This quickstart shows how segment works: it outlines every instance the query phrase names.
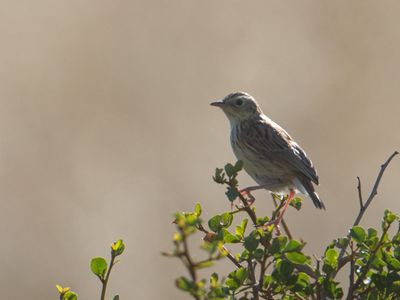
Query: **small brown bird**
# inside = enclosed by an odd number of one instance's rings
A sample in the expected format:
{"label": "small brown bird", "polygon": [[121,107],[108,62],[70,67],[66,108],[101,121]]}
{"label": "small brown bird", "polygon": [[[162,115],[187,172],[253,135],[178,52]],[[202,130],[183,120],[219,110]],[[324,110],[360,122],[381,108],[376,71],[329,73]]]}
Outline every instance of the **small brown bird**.
{"label": "small brown bird", "polygon": [[311,199],[316,207],[320,209],[326,209],[315,190],[313,184],[319,185],[319,180],[315,169],[311,161],[306,155],[303,149],[296,143],[286,131],[277,124],[271,120],[264,114],[254,98],[249,94],[242,92],[237,92],[228,95],[221,101],[211,103],[212,106],[216,106],[221,108],[229,119],[231,129],[230,138],[233,151],[238,160],[243,161],[243,165],[246,172],[257,182],[258,186],[252,186],[239,191],[244,195],[249,194],[251,197],[250,192],[258,189],[266,189],[274,193],[282,195],[288,195],[286,202],[278,220],[277,224],[279,224],[284,212],[297,192],[308,195]]}

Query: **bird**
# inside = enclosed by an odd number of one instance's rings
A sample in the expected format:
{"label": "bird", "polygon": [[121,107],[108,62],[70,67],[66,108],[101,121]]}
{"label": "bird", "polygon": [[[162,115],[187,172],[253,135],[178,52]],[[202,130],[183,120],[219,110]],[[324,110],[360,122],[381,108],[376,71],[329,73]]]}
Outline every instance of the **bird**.
{"label": "bird", "polygon": [[210,105],[221,108],[229,120],[230,126],[230,140],[233,151],[237,159],[243,161],[243,168],[258,185],[252,186],[239,190],[242,195],[248,195],[253,199],[250,193],[255,190],[264,189],[282,196],[287,196],[282,211],[276,221],[278,227],[284,213],[291,201],[297,193],[308,195],[317,209],[326,209],[324,204],[315,190],[314,185],[319,185],[319,178],[311,160],[307,156],[305,152],[284,129],[265,115],[256,100],[249,94],[245,92],[234,92],[226,96],[220,101],[210,103]]}

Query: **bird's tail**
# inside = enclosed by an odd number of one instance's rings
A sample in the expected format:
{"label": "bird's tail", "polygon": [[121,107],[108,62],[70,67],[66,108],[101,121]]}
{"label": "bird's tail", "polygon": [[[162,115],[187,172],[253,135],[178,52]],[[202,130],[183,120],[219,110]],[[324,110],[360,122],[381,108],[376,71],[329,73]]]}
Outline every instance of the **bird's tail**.
{"label": "bird's tail", "polygon": [[309,196],[313,202],[316,208],[323,209],[325,210],[325,206],[323,202],[320,199],[318,195],[315,191],[313,184],[310,181],[306,180],[302,180],[301,182],[303,186],[307,192]]}

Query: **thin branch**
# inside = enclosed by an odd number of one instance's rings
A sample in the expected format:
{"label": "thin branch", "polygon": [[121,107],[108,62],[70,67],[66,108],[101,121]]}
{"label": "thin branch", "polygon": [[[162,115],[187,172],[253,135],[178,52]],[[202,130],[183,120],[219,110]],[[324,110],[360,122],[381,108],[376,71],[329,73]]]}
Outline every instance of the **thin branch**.
{"label": "thin branch", "polygon": [[350,255],[343,257],[338,263],[338,268],[335,274],[339,272],[341,268],[345,266],[346,264],[350,262],[351,258],[351,255]]}
{"label": "thin branch", "polygon": [[248,214],[252,221],[255,226],[257,226],[257,219],[256,215],[254,211],[248,204],[246,199],[239,193],[239,198],[241,201],[243,205],[243,210]]}
{"label": "thin branch", "polygon": [[259,290],[256,279],[254,266],[252,261],[250,258],[248,261],[249,276],[252,284],[253,300],[259,300]]}
{"label": "thin branch", "polygon": [[350,241],[351,256],[350,265],[349,283],[349,290],[353,290],[354,284],[355,267],[354,250],[354,246],[352,241]]}
{"label": "thin branch", "polygon": [[[356,219],[354,222],[353,227],[358,225],[372,201],[375,197],[377,194],[379,185],[382,177],[387,167],[395,156],[399,154],[399,152],[395,150],[389,157],[384,164],[382,164],[379,172],[373,187],[366,201],[362,206]],[[345,253],[347,247],[343,247],[340,253],[339,258],[339,264]],[[361,183],[357,186],[359,186],[359,196],[361,193]],[[347,236],[348,240],[350,237],[350,232]]]}
{"label": "thin branch", "polygon": [[382,177],[385,171],[385,170],[391,161],[395,156],[399,154],[399,152],[395,151],[387,160],[384,164],[381,165],[381,168],[379,173],[376,179],[375,183],[367,200],[360,211],[353,225],[353,226],[357,226],[360,222],[365,212],[372,201],[377,194],[379,185]]}
{"label": "thin branch", "polygon": [[261,290],[263,286],[263,284],[265,273],[268,267],[267,263],[266,265],[269,255],[268,257],[267,251],[268,250],[264,249],[263,259],[261,263],[259,278],[259,280],[258,289]]}
{"label": "thin branch", "polygon": [[[227,253],[227,258],[238,268],[244,267],[236,260],[236,258],[231,253],[225,246],[223,246],[223,250]],[[197,229],[202,232],[206,234],[206,236],[204,239],[204,240],[208,240],[208,237],[211,233],[207,230],[206,230],[202,224],[198,224],[200,225],[197,225]]]}
{"label": "thin branch", "polygon": [[107,272],[105,277],[103,278],[105,279],[100,279],[102,283],[101,298],[99,299],[104,300],[105,298],[105,296],[108,282],[112,267],[115,265],[115,256],[113,255],[111,255],[111,258],[110,265]]}
{"label": "thin branch", "polygon": [[364,208],[362,193],[361,183],[360,178],[361,177],[357,176],[357,180],[358,182],[357,187],[359,199],[360,205],[360,210]]}
{"label": "thin branch", "polygon": [[377,245],[371,253],[367,262],[363,268],[362,272],[358,277],[354,285],[349,288],[348,297],[347,295],[347,300],[353,299],[354,294],[353,296],[354,291],[356,291],[358,287],[362,282],[367,274],[373,261],[375,258],[376,254],[383,244],[385,239],[385,237],[390,227],[390,224],[384,228],[381,237]]}
{"label": "thin branch", "polygon": [[188,269],[192,279],[195,283],[197,280],[197,276],[195,268],[195,265],[189,253],[188,245],[186,235],[183,231],[181,232],[182,236],[182,240],[184,249],[183,250],[183,255],[186,259],[188,265]]}

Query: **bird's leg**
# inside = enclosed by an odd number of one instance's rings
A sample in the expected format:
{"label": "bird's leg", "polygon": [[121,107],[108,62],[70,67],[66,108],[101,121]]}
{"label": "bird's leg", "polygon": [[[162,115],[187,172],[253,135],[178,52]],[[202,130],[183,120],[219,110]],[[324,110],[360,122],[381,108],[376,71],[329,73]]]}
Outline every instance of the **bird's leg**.
{"label": "bird's leg", "polygon": [[255,197],[251,194],[249,190],[245,189],[241,189],[243,190],[239,190],[239,192],[242,196],[246,198],[247,195],[248,199],[246,199],[247,206],[251,206],[254,202],[255,201]]}
{"label": "bird's leg", "polygon": [[247,200],[247,205],[250,206],[254,203],[255,199],[255,197],[250,193],[253,191],[261,189],[264,189],[265,187],[264,185],[260,185],[258,186],[251,186],[243,189],[239,189],[239,193],[244,197],[248,196],[250,198],[248,199]]}
{"label": "bird's leg", "polygon": [[293,199],[295,195],[295,194],[294,190],[291,189],[289,194],[286,200],[281,212],[280,212],[278,217],[274,220],[268,223],[267,222],[267,226],[274,224],[277,229],[278,235],[280,234],[279,227],[279,225],[282,219],[284,214],[290,203]]}

